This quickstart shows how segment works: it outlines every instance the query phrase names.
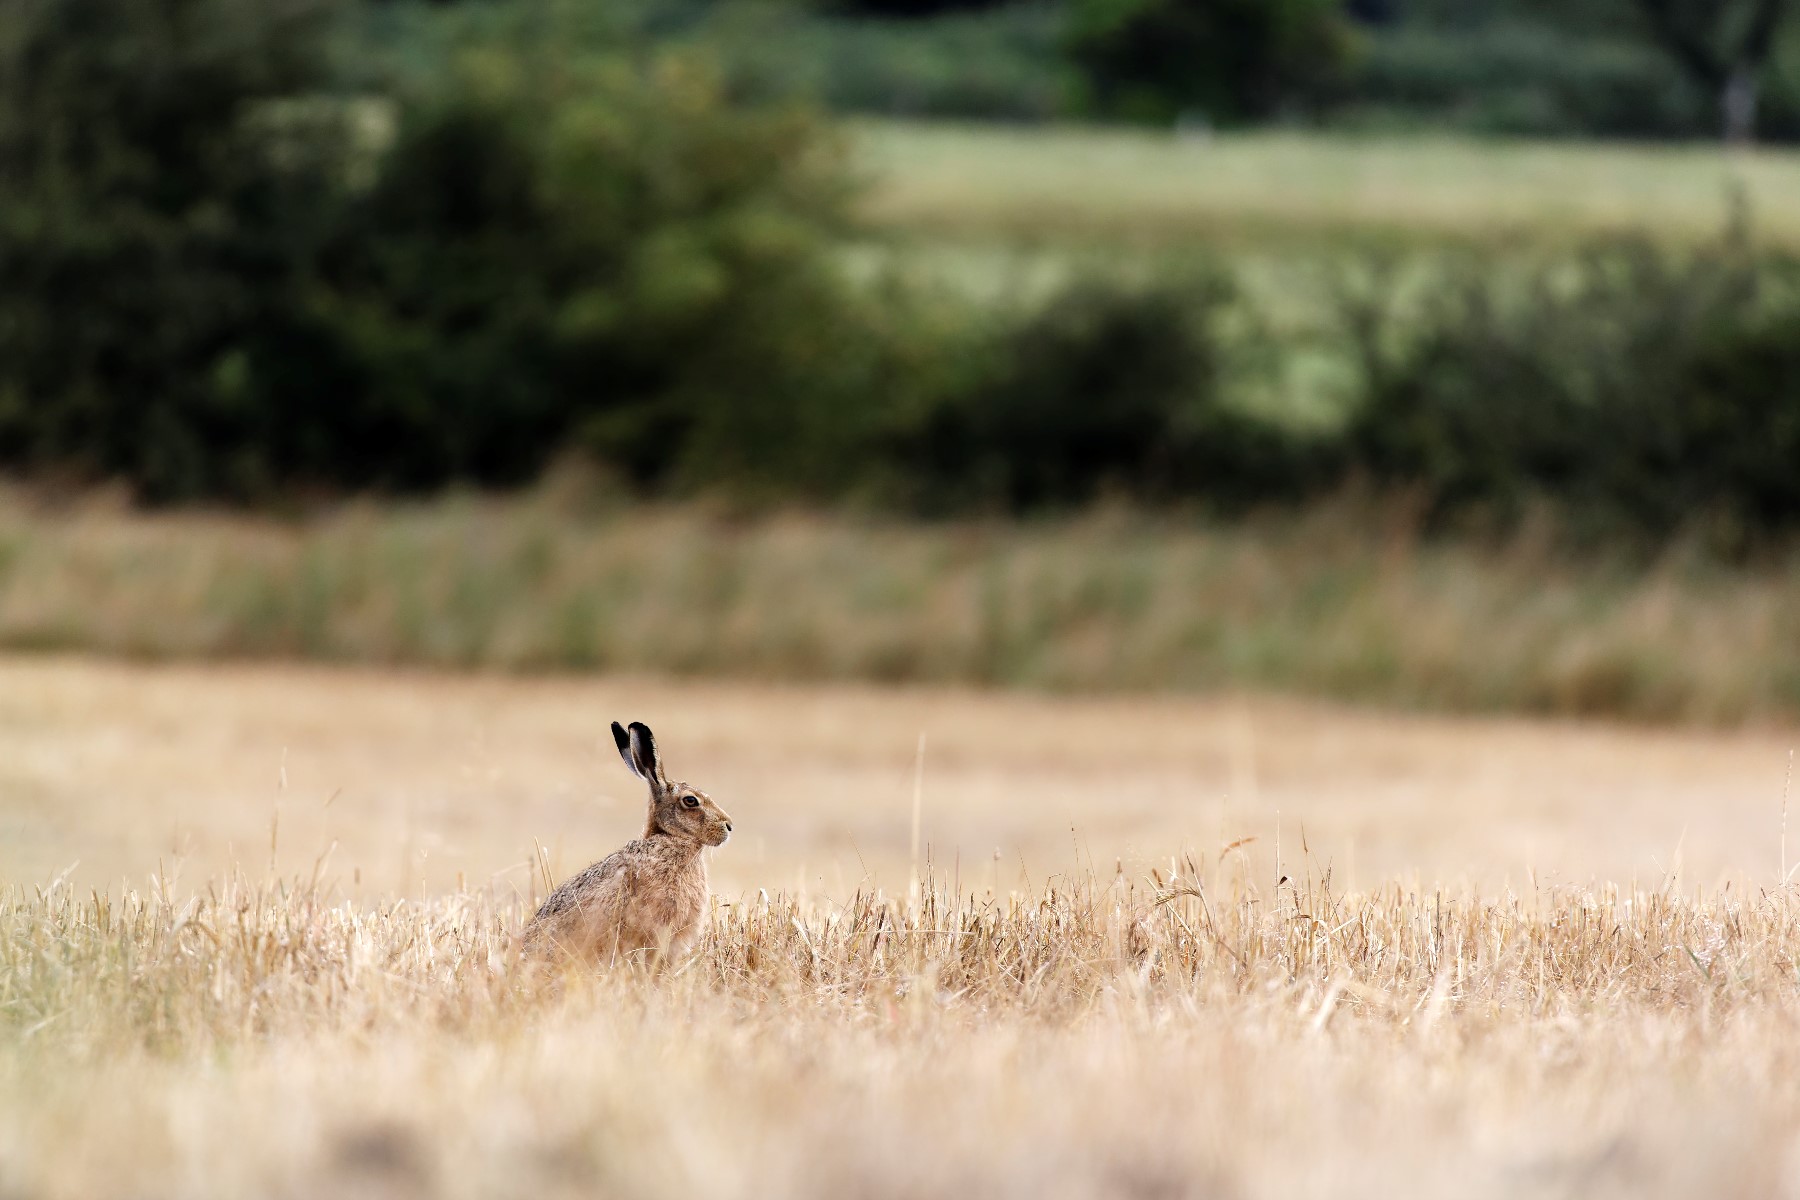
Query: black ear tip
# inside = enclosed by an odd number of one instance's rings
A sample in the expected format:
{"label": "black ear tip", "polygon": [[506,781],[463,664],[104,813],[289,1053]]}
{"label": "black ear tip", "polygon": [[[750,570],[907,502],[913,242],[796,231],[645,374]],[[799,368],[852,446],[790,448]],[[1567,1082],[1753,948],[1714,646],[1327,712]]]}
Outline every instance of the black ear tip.
{"label": "black ear tip", "polygon": [[625,728],[616,721],[612,721],[611,728],[617,748],[622,752],[627,751],[629,744],[629,738]]}
{"label": "black ear tip", "polygon": [[653,741],[653,735],[649,727],[641,722],[633,721],[630,726],[630,731],[649,741]]}

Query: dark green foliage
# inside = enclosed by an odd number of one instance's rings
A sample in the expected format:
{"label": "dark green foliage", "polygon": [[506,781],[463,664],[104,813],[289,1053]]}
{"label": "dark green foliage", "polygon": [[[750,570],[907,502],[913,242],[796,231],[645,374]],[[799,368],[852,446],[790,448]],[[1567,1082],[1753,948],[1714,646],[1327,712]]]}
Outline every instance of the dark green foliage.
{"label": "dark green foliage", "polygon": [[1018,510],[1091,500],[1101,489],[1141,497],[1165,497],[1181,489],[1186,416],[1216,407],[1221,392],[1213,323],[1225,297],[1214,289],[1155,289],[1137,295],[1089,284],[1070,291],[1010,334],[996,356],[995,371],[984,387],[952,399],[933,412],[911,446],[910,463],[944,507],[987,506]]}
{"label": "dark green foliage", "polygon": [[1063,55],[1063,16],[1059,6],[1027,2],[977,10],[947,12],[927,20],[856,16],[836,11],[819,13],[757,6],[723,7],[688,29],[683,38],[702,44],[720,62],[735,93],[757,99],[804,97],[836,111],[895,115],[1042,121],[1078,112],[1079,74]]}
{"label": "dark green foliage", "polygon": [[[597,79],[525,81],[511,62],[490,63],[449,101],[428,102],[409,114],[374,186],[349,204],[322,261],[319,313],[339,346],[360,425],[336,440],[367,449],[367,462],[339,465],[336,478],[393,487],[431,486],[456,477],[503,484],[532,477],[550,453],[573,440],[593,447],[641,484],[668,483],[689,470],[683,450],[734,421],[744,393],[799,405],[815,373],[830,373],[793,327],[829,337],[844,312],[821,234],[834,221],[838,196],[812,127],[803,120],[742,114],[725,106],[708,77],[674,60],[647,74],[608,66]],[[756,474],[763,462],[730,463],[733,472]],[[274,401],[277,408],[300,409],[297,396]],[[787,323],[771,332],[762,313]]]}
{"label": "dark green foliage", "polygon": [[1340,116],[1366,122],[1378,114],[1394,122],[1450,127],[1483,133],[1555,137],[1575,132],[1612,137],[1705,136],[1713,127],[1710,101],[1683,81],[1653,48],[1624,41],[1572,37],[1541,26],[1511,25],[1484,31],[1480,37],[1422,29],[1401,29],[1370,40],[1360,63],[1354,91]]}
{"label": "dark green foliage", "polygon": [[1792,66],[1800,38],[1757,18],[1782,14],[1759,0],[1392,0],[1390,18],[1366,39],[1355,76],[1344,90],[1338,117],[1362,123],[1378,118],[1418,126],[1530,135],[1668,138],[1714,137],[1721,128],[1721,101],[1735,71],[1741,134],[1754,122],[1762,136],[1789,141],[1800,136],[1800,110]]}
{"label": "dark green foliage", "polygon": [[1726,325],[1708,331],[1682,375],[1689,394],[1683,429],[1682,466],[1698,503],[1722,510],[1735,522],[1731,532],[1751,534],[1800,524],[1800,301],[1790,292],[1774,311],[1759,314],[1740,327]]}
{"label": "dark green foliage", "polygon": [[1440,520],[1479,512],[1507,521],[1544,502],[1576,526],[1660,537],[1695,526],[1734,546],[1800,526],[1800,265],[1734,240],[1693,253],[1622,242],[1530,260],[1437,260],[1425,286],[1351,294],[1343,312],[1352,336],[1321,352],[1361,364],[1359,393],[1343,428],[1301,434],[1245,400],[1280,389],[1275,370],[1306,333],[1272,333],[1224,277],[1082,282],[1030,305],[989,307],[905,280],[853,278],[840,251],[846,192],[832,141],[811,119],[733,103],[726,85],[681,53],[568,55],[546,35],[444,50],[440,68],[380,92],[337,93],[324,39],[332,13],[309,0],[19,0],[0,24],[0,467],[129,481],[144,498],[268,501],[298,489],[415,492],[463,482],[501,487],[531,481],[555,455],[584,452],[638,491],[860,501],[930,512],[1051,510],[1109,497],[1228,511],[1328,494],[1353,477],[1422,495]]}
{"label": "dark green foliage", "polygon": [[[509,0],[471,0],[443,9],[414,0],[390,0],[364,9],[356,44],[413,73],[438,70],[446,30],[495,37],[531,25],[549,4],[574,45],[592,47],[629,34],[652,44],[701,51],[718,65],[733,97],[758,100],[803,98],[839,112],[1037,121],[1102,116],[1163,123],[1184,114],[1222,123],[1301,118],[1337,126],[1447,129],[1480,133],[1670,139],[1717,136],[1720,85],[1695,80],[1646,22],[1637,0],[982,0]],[[1754,78],[1759,137],[1787,142],[1800,138],[1800,29],[1790,19]]]}
{"label": "dark green foliage", "polygon": [[1629,529],[1660,536],[1693,526],[1732,538],[1800,523],[1800,263],[1746,257],[1732,250],[1686,256],[1627,241],[1517,270],[1486,262],[1447,272],[1403,314],[1361,311],[1360,330],[1367,386],[1366,402],[1350,432],[1354,459],[1377,483],[1420,489],[1440,514],[1478,508],[1505,520],[1534,502],[1549,501],[1568,519],[1601,530]]}
{"label": "dark green foliage", "polygon": [[304,95],[317,79],[328,10],[313,0],[12,0],[0,18],[0,401],[0,461],[130,477],[153,495],[178,496],[216,489],[243,465],[233,435],[253,416],[231,388],[242,344],[281,323],[281,300],[320,229],[321,200],[338,185],[331,172],[345,161],[345,124]]}
{"label": "dark green foliage", "polygon": [[[1343,0],[1156,0],[1021,0],[920,12],[842,5],[642,0],[643,28],[660,38],[706,46],[745,96],[806,96],[835,111],[1024,120],[1101,116],[1164,123],[1185,112],[1223,123],[1299,117],[1337,125],[1407,127],[1538,136],[1593,136],[1667,139],[1717,136],[1718,87],[1695,81],[1651,34],[1633,0]],[[1800,37],[1791,30],[1759,73],[1758,134],[1771,141],[1800,139]]]}
{"label": "dark green foliage", "polygon": [[323,9],[286,0],[31,0],[0,15],[7,56],[0,133],[0,463],[130,480],[147,498],[264,497],[295,485],[424,489],[457,480],[504,484],[528,480],[562,447],[586,445],[647,486],[777,478],[798,489],[843,471],[841,407],[881,368],[833,260],[828,236],[844,193],[828,146],[808,120],[732,108],[707,74],[673,58],[638,67],[612,56],[570,62],[541,41],[478,53],[422,95],[348,100],[329,95]]}
{"label": "dark green foliage", "polygon": [[1717,98],[1726,140],[1741,143],[1752,139],[1757,132],[1759,99],[1768,61],[1779,40],[1790,0],[1634,0],[1646,33],[1661,45],[1697,85]]}
{"label": "dark green foliage", "polygon": [[1191,109],[1216,122],[1270,117],[1295,108],[1315,107],[1337,88],[1350,53],[1349,28],[1338,0],[1074,0],[1070,36],[1073,55],[1088,73],[1100,111],[1137,120],[1166,120]]}
{"label": "dark green foliage", "polygon": [[1105,494],[1156,503],[1202,500],[1215,506],[1236,506],[1289,497],[1319,480],[1310,444],[1230,407],[1222,325],[1237,300],[1224,279],[1199,279],[1184,284],[1138,287],[1096,281],[1078,284],[998,338],[991,352],[992,372],[979,386],[947,396],[900,449],[910,481],[933,511],[980,508],[1022,511],[1078,505]]}

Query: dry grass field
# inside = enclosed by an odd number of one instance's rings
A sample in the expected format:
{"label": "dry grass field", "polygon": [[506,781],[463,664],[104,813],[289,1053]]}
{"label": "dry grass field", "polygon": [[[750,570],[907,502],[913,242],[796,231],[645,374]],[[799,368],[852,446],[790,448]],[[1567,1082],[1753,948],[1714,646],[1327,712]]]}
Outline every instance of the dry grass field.
{"label": "dry grass field", "polygon": [[1029,892],[1059,878],[1142,872],[1187,852],[1215,859],[1226,843],[1250,879],[1267,884],[1307,856],[1344,888],[1390,882],[1486,890],[1638,883],[1752,887],[1772,883],[1780,868],[1784,772],[1798,737],[1778,729],[1724,733],[1396,715],[1269,698],[1073,698],[944,689],[761,685],[623,677],[522,678],[297,666],[140,666],[79,659],[0,658],[0,878],[27,885],[64,877],[80,891],[144,886],[159,871],[182,896],[227,872],[326,879],[359,901],[485,889],[533,900],[533,847],[541,845],[553,873],[569,874],[638,832],[644,798],[609,743],[609,719],[644,719],[660,732],[672,772],[709,790],[733,814],[740,832],[714,860],[715,888],[730,897],[763,887],[844,901],[861,888],[906,891],[919,738],[925,737],[919,852],[965,891]]}
{"label": "dry grass field", "polygon": [[[638,678],[536,680],[296,667],[130,665],[46,658],[0,660],[0,1195],[16,1199],[511,1196],[1800,1197],[1800,902],[1783,880],[1783,782],[1794,737],[1383,716],[1271,699],[1057,699],[948,690],[726,685]],[[543,978],[517,969],[511,937],[531,900],[533,839],[566,872],[633,833],[640,798],[601,736],[609,716],[640,716],[659,729],[672,770],[713,790],[741,831],[713,862],[720,905],[697,953],[658,979],[634,969]],[[934,873],[910,887],[915,784]]]}

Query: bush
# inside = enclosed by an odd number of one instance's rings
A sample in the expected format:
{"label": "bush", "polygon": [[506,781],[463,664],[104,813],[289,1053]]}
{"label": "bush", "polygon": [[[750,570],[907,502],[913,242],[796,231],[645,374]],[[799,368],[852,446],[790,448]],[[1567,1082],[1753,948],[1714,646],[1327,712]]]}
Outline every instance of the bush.
{"label": "bush", "polygon": [[481,52],[424,93],[353,101],[331,97],[323,40],[330,12],[292,0],[31,0],[4,13],[0,195],[0,463],[126,479],[149,498],[264,497],[297,484],[404,489],[527,481],[561,448],[585,445],[644,485],[695,486],[773,478],[796,490],[840,480],[886,352],[839,275],[829,235],[846,196],[829,143],[808,119],[730,106],[714,80],[675,57],[638,67],[615,55],[572,61],[541,46]]}
{"label": "bush", "polygon": [[1680,381],[1691,395],[1680,431],[1679,453],[1688,478],[1689,503],[1699,509],[1721,511],[1733,521],[1729,533],[1753,535],[1800,524],[1800,305],[1791,291],[1774,311],[1756,314],[1740,326],[1727,324],[1705,331]]}
{"label": "bush", "polygon": [[347,126],[329,110],[294,102],[320,86],[331,10],[315,0],[16,0],[0,11],[0,381],[0,462],[130,477],[152,495],[193,495],[238,468],[239,448],[217,452],[246,416],[227,385],[241,345],[282,321],[281,309],[322,231],[322,217],[347,157]]}
{"label": "bush", "polygon": [[[323,259],[311,326],[337,347],[343,394],[354,399],[334,440],[369,448],[367,461],[336,467],[351,482],[417,488],[460,478],[499,484],[528,479],[561,445],[586,444],[644,485],[674,483],[695,475],[775,473],[800,484],[817,459],[794,460],[808,437],[746,443],[743,414],[810,427],[809,397],[821,388],[845,388],[843,287],[825,251],[842,192],[814,126],[803,118],[740,112],[725,104],[714,81],[678,59],[645,71],[607,64],[595,77],[526,80],[512,61],[496,61],[448,98],[412,106],[377,183],[349,204]],[[299,412],[316,384],[306,380],[304,393],[270,395],[265,408]],[[278,390],[283,377],[272,369],[261,376]]]}
{"label": "bush", "polygon": [[1554,503],[1565,517],[1595,528],[1628,529],[1660,537],[1697,524],[1734,536],[1800,524],[1800,284],[1800,262],[1749,256],[1740,246],[1685,255],[1628,240],[1591,248],[1574,260],[1546,258],[1514,272],[1484,261],[1445,270],[1415,303],[1359,314],[1366,397],[1349,433],[1354,458],[1379,484],[1420,489],[1440,515],[1479,508],[1509,520],[1540,498]]}
{"label": "bush", "polygon": [[1079,90],[1077,75],[1062,53],[1063,15],[1058,8],[1026,3],[973,12],[952,12],[924,20],[887,19],[727,6],[688,32],[721,62],[735,91],[758,100],[803,96],[835,111],[894,115],[1013,120],[1047,120],[1071,114]]}
{"label": "bush", "polygon": [[1078,505],[1108,494],[1147,502],[1204,501],[1219,507],[1293,497],[1320,476],[1310,445],[1301,438],[1234,410],[1230,401],[1227,339],[1221,327],[1239,302],[1227,280],[1207,277],[1140,288],[1091,280],[1073,285],[1037,313],[995,334],[989,344],[990,371],[974,388],[946,398],[911,434],[899,452],[929,509],[945,511],[974,507],[1021,511]]}
{"label": "bush", "polygon": [[1369,40],[1340,119],[1377,112],[1412,114],[1416,122],[1477,132],[1528,136],[1711,137],[1717,124],[1710,98],[1700,95],[1655,47],[1621,40],[1579,37],[1542,26],[1515,24],[1484,30],[1479,35],[1426,29],[1400,29]]}
{"label": "bush", "polygon": [[1237,122],[1318,107],[1337,86],[1350,52],[1349,28],[1337,0],[1074,0],[1070,38],[1073,58],[1086,71],[1099,112],[1133,120],[1166,121],[1194,109],[1212,121]]}

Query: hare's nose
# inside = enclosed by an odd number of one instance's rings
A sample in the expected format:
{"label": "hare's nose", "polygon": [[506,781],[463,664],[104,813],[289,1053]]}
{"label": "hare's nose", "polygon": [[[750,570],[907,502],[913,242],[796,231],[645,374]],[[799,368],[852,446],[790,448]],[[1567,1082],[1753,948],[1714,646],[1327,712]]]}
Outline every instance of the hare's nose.
{"label": "hare's nose", "polygon": [[734,830],[731,821],[726,821],[723,826],[726,833],[730,833]]}

